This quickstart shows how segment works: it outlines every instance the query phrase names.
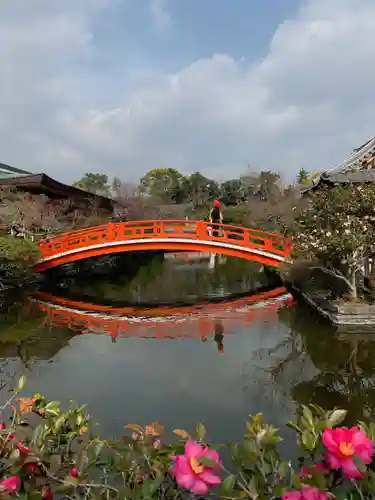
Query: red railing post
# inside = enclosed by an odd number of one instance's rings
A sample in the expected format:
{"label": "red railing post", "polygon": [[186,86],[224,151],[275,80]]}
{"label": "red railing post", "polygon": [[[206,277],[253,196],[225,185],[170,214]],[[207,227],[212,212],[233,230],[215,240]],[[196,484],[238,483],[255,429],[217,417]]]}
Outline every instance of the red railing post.
{"label": "red railing post", "polygon": [[196,225],[196,234],[198,239],[205,239],[207,236],[207,227],[205,221],[198,221]]}

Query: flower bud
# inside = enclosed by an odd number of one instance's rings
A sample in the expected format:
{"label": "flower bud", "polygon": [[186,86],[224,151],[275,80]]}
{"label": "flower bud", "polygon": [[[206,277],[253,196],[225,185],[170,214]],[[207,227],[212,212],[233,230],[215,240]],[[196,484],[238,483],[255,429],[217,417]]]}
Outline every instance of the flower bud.
{"label": "flower bud", "polygon": [[33,452],[33,450],[32,449],[27,447],[21,442],[17,443],[17,446],[16,446],[20,453],[27,455],[28,454]]}
{"label": "flower bud", "polygon": [[42,490],[42,499],[45,500],[53,500],[53,494],[51,488],[48,486],[44,486]]}
{"label": "flower bud", "polygon": [[39,468],[33,463],[27,463],[25,466],[25,467],[29,473],[33,474],[37,474],[39,472]]}
{"label": "flower bud", "polygon": [[79,473],[77,468],[75,467],[74,466],[71,470],[70,475],[73,477],[78,477]]}

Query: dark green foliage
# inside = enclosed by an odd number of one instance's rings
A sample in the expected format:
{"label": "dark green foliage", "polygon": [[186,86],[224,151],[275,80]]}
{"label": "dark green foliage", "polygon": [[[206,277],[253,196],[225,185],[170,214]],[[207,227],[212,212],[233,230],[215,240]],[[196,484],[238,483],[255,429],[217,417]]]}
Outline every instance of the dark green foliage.
{"label": "dark green foliage", "polygon": [[0,277],[16,277],[24,273],[25,270],[31,269],[32,265],[40,258],[40,250],[36,243],[29,240],[25,240],[21,238],[17,238],[9,236],[0,236]]}

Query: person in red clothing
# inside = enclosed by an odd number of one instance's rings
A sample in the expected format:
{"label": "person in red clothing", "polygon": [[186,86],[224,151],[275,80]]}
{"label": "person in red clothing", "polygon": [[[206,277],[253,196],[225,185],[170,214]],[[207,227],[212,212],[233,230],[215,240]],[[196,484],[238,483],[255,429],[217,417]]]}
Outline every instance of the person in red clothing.
{"label": "person in red clothing", "polygon": [[219,232],[218,229],[220,229],[220,224],[222,224],[223,220],[223,218],[222,213],[220,209],[221,205],[220,201],[216,200],[215,200],[213,204],[213,207],[210,212],[209,218],[210,222],[213,226],[213,236],[219,236]]}

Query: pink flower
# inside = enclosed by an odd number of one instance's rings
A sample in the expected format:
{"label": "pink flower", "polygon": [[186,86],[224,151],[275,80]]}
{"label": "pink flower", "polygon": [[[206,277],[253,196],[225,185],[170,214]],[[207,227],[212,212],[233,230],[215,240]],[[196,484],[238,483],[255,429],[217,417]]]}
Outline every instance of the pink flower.
{"label": "pink flower", "polygon": [[315,470],[319,470],[325,472],[329,471],[328,470],[323,464],[319,463],[308,467],[306,466],[302,467],[302,468],[299,475],[302,478],[311,478],[314,473]]}
{"label": "pink flower", "polygon": [[[172,456],[174,463],[171,470],[171,474],[175,477],[177,483],[180,487],[191,490],[195,494],[203,495],[208,493],[209,486],[217,485],[221,483],[221,478],[214,473],[219,469],[220,457],[216,451],[208,449],[208,446],[202,446],[196,442],[190,440],[185,443],[185,453],[182,455]],[[202,464],[199,460],[201,457],[205,457],[219,464],[213,467],[208,467]]]}
{"label": "pink flower", "polygon": [[2,481],[0,481],[0,487],[4,488],[9,494],[11,494],[15,493],[19,490],[21,482],[20,478],[17,476],[12,476]]}
{"label": "pink flower", "polygon": [[320,491],[317,487],[304,487],[299,490],[293,490],[286,493],[282,496],[282,500],[328,500],[328,493]]}
{"label": "pink flower", "polygon": [[359,470],[355,464],[354,459],[355,456],[365,464],[371,463],[374,450],[372,441],[368,439],[365,433],[356,427],[349,429],[345,428],[329,429],[325,429],[322,438],[324,446],[327,448],[326,461],[331,469],[341,469],[346,477],[350,479],[355,478],[363,478],[363,474]]}

